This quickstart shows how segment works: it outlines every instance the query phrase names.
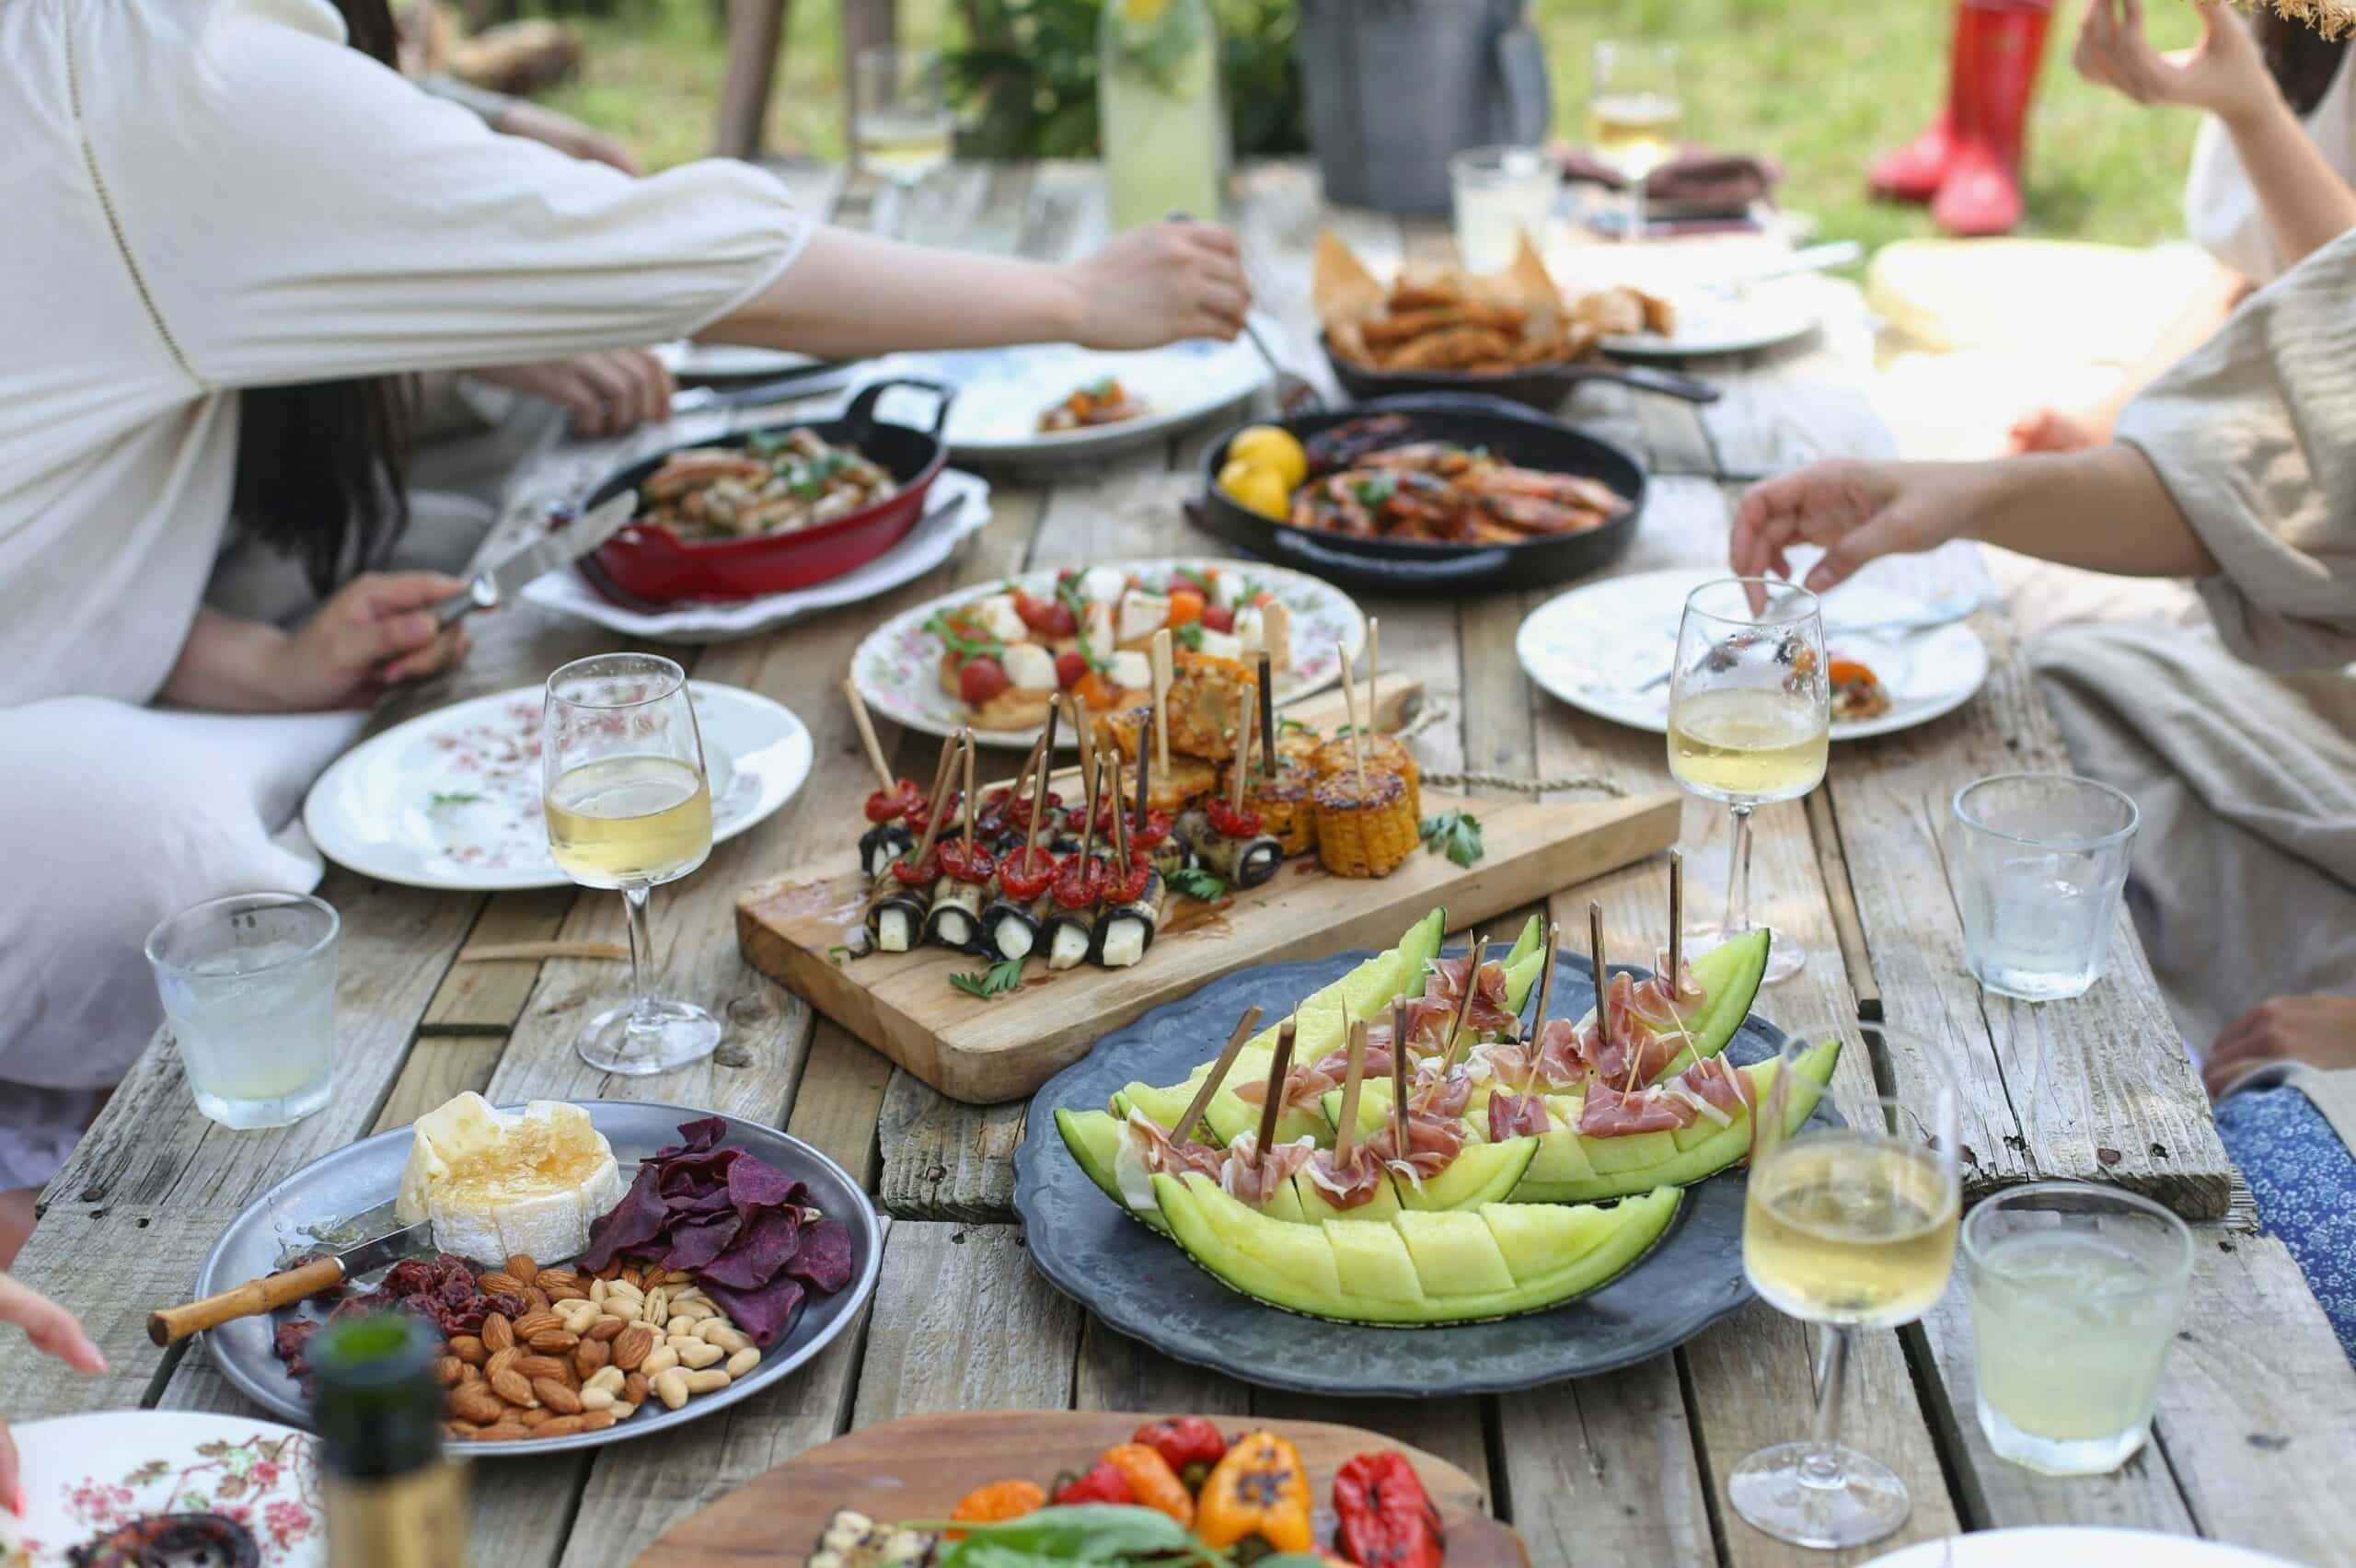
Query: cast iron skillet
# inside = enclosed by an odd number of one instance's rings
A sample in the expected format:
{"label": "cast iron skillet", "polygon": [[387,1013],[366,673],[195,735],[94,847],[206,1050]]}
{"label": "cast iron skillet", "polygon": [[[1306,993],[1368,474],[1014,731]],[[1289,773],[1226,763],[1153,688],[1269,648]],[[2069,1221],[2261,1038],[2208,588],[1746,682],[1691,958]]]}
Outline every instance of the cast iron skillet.
{"label": "cast iron skillet", "polygon": [[1516,590],[1559,582],[1598,570],[1623,555],[1635,535],[1646,496],[1646,471],[1634,455],[1620,446],[1502,398],[1472,394],[1425,393],[1396,397],[1281,421],[1282,426],[1301,439],[1355,419],[1380,412],[1406,412],[1415,421],[1411,437],[1484,447],[1516,465],[1600,479],[1631,504],[1625,514],[1586,533],[1496,545],[1458,545],[1347,536],[1297,527],[1243,508],[1220,491],[1216,481],[1233,430],[1209,449],[1203,467],[1204,497],[1192,514],[1199,526],[1239,548],[1343,585],[1407,597],[1451,597],[1472,593]]}
{"label": "cast iron skillet", "polygon": [[1551,412],[1583,382],[1608,382],[1699,404],[1715,401],[1722,395],[1716,385],[1680,373],[1648,365],[1622,365],[1599,359],[1537,365],[1512,372],[1394,371],[1364,367],[1334,352],[1328,339],[1321,334],[1320,342],[1339,386],[1352,399],[1369,400],[1389,395],[1417,392],[1463,392],[1492,395]]}

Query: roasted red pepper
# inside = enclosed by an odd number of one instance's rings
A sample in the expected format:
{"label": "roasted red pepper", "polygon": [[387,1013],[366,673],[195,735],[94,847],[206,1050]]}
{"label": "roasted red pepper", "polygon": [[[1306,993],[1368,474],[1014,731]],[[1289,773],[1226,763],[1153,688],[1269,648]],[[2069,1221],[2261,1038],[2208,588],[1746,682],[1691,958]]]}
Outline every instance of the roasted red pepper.
{"label": "roasted red pepper", "polygon": [[1140,851],[1132,851],[1131,864],[1116,877],[1108,866],[1106,872],[1103,896],[1115,903],[1126,904],[1143,898],[1155,874],[1149,859]]}
{"label": "roasted red pepper", "polygon": [[[1026,796],[1009,802],[1005,815],[1007,824],[1015,831],[1027,833],[1034,809],[1034,802],[1031,797]],[[1063,805],[1062,796],[1051,790],[1045,796],[1046,809],[1052,813]],[[1052,815],[1048,823],[1042,825],[1053,825]]]}
{"label": "roasted red pepper", "polygon": [[869,794],[864,808],[867,820],[879,824],[898,820],[924,807],[924,799],[911,780],[901,778],[891,791],[879,790]]}
{"label": "roasted red pepper", "polygon": [[1085,1474],[1058,1487],[1052,1495],[1051,1502],[1057,1505],[1101,1503],[1128,1505],[1134,1502],[1130,1481],[1119,1467],[1108,1460],[1102,1460]]}
{"label": "roasted red pepper", "polygon": [[977,885],[987,884],[996,870],[995,860],[990,852],[977,842],[969,847],[961,839],[951,839],[938,846],[936,853],[944,870],[957,881]]}
{"label": "roasted red pepper", "polygon": [[1075,852],[1067,858],[1057,874],[1053,886],[1054,902],[1062,909],[1074,910],[1089,907],[1097,901],[1099,883],[1096,865]]}
{"label": "roasted red pepper", "polygon": [[1406,1458],[1395,1452],[1362,1454],[1347,1461],[1336,1474],[1332,1493],[1338,1520],[1335,1544],[1350,1561],[1366,1568],[1442,1568],[1445,1540],[1437,1512]]}
{"label": "roasted red pepper", "polygon": [[1133,850],[1151,851],[1159,847],[1169,839],[1172,827],[1172,814],[1162,811],[1149,809],[1143,825],[1139,824],[1132,818],[1128,832],[1128,841]]}
{"label": "roasted red pepper", "polygon": [[941,872],[941,850],[936,847],[921,862],[911,862],[904,857],[891,866],[892,874],[905,886],[929,886],[938,881]]}
{"label": "roasted red pepper", "polygon": [[1045,847],[1034,847],[1026,850],[1020,848],[1010,851],[999,868],[999,881],[1007,897],[1018,903],[1027,903],[1034,899],[1050,885],[1057,873],[1057,859]]}
{"label": "roasted red pepper", "polygon": [[1261,814],[1247,808],[1238,808],[1220,799],[1214,798],[1206,803],[1205,811],[1211,826],[1223,836],[1232,838],[1250,838],[1258,836],[1262,828]]}
{"label": "roasted red pepper", "polygon": [[1214,1423],[1204,1417],[1182,1417],[1148,1424],[1134,1433],[1133,1441],[1155,1448],[1192,1491],[1199,1492],[1210,1471],[1225,1455],[1229,1445]]}

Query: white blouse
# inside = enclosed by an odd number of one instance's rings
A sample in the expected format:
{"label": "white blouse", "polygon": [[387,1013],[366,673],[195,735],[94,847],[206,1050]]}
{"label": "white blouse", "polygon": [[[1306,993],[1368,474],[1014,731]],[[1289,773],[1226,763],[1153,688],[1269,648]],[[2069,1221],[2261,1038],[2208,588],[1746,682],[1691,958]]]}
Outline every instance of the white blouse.
{"label": "white blouse", "polygon": [[237,441],[238,387],[502,363],[689,336],[754,296],[789,268],[811,228],[776,179],[747,164],[714,159],[640,180],[495,132],[347,46],[341,17],[325,0],[10,0],[0,7],[0,708],[69,693],[146,702],[167,677],[191,626],[225,524]]}
{"label": "white blouse", "polygon": [[[2228,133],[2214,116],[2207,116],[2199,130],[2188,176],[2184,202],[2189,236],[2220,261],[2261,286],[2273,281],[2287,269]],[[2327,91],[2303,123],[2329,165],[2343,178],[2356,182],[2356,86],[2351,86],[2350,61],[2356,59],[2356,48],[2345,52]],[[2239,23],[2239,18],[2226,17],[2220,23]]]}

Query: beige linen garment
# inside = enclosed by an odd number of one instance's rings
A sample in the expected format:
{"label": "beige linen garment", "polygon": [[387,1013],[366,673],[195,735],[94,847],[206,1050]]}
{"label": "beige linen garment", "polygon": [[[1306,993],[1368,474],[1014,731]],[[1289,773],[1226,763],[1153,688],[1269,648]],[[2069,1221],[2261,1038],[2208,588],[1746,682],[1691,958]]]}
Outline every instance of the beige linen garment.
{"label": "beige linen garment", "polygon": [[2245,1009],[2277,994],[2356,991],[2356,685],[2347,668],[2356,657],[2356,232],[2316,253],[2243,306],[2223,329],[2126,409],[2117,436],[2143,453],[2222,570],[2196,584],[2215,628],[2077,626],[2050,636],[2037,650],[2037,665],[2076,766],[2134,794],[2144,813],[2130,894],[2156,970],[2196,1053]]}
{"label": "beige linen garment", "polygon": [[239,721],[237,734],[147,710],[184,643],[227,520],[242,387],[523,361],[687,336],[731,311],[784,273],[809,230],[778,181],[748,165],[714,160],[640,180],[492,131],[344,45],[341,19],[325,0],[5,0],[0,13],[0,859],[11,875],[0,933],[0,1188],[44,1180],[62,1141],[55,1096],[113,1082],[144,1044],[156,1012],[139,944],[158,917],[194,899],[257,885],[309,885],[318,863],[270,845],[319,763],[318,727],[303,721]]}

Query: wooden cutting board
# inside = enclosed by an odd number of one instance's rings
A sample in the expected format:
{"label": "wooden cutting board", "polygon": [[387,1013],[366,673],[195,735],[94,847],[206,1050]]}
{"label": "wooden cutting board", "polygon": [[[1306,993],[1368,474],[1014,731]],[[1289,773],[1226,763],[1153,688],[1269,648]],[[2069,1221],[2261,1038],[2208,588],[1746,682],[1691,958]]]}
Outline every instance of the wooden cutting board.
{"label": "wooden cutting board", "polygon": [[[641,1568],[729,1568],[750,1562],[800,1568],[836,1510],[847,1507],[885,1522],[943,1517],[966,1491],[1001,1479],[1028,1478],[1045,1487],[1060,1470],[1086,1470],[1101,1454],[1156,1416],[1132,1412],[1032,1410],[958,1412],[914,1417],[854,1432],[778,1466],[672,1528],[638,1561]],[[1331,1499],[1333,1474],[1351,1457],[1374,1450],[1406,1454],[1442,1518],[1449,1568],[1530,1568],[1528,1553],[1516,1532],[1488,1516],[1481,1487],[1471,1476],[1438,1458],[1361,1429],[1333,1424],[1218,1418],[1223,1431],[1252,1426],[1276,1431],[1299,1447],[1317,1501],[1317,1539],[1330,1544],[1334,1522]]]}

